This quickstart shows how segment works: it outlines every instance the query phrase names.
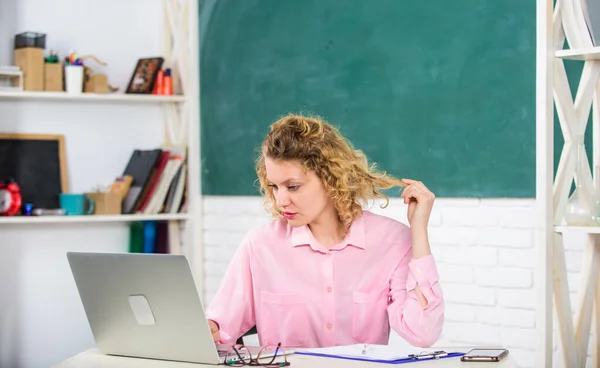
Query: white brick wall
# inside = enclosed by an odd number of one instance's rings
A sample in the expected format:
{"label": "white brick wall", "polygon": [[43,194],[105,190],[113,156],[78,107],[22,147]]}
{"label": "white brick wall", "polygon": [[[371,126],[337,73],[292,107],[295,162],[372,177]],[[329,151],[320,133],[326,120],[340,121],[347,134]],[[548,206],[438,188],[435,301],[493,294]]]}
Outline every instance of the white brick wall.
{"label": "white brick wall", "polygon": [[[533,229],[535,225],[534,200],[500,199],[437,199],[430,221],[430,241],[438,266],[446,302],[446,322],[438,345],[472,346],[477,345],[499,345],[507,348],[521,367],[534,367],[536,293],[534,287],[534,279],[536,254]],[[204,197],[204,242],[206,249],[206,298],[209,303],[217,289],[228,262],[246,231],[269,220],[262,208],[260,197]],[[571,298],[576,304],[583,239],[576,238],[569,242],[565,242],[568,276],[571,287]],[[376,206],[370,209],[406,223],[406,208],[400,200],[392,200],[385,211]],[[400,346],[406,343],[394,333],[389,343]],[[562,366],[560,351],[555,352],[554,366]],[[558,343],[555,323],[555,350]],[[578,307],[572,304],[573,312]]]}

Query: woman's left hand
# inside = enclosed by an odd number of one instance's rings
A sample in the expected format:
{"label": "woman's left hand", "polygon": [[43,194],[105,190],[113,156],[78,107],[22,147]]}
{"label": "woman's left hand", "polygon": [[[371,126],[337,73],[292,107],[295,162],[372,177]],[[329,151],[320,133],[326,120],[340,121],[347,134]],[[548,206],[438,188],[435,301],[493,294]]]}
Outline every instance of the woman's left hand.
{"label": "woman's left hand", "polygon": [[411,227],[421,228],[426,229],[428,225],[429,219],[435,198],[435,196],[422,182],[409,179],[401,179],[407,185],[400,196],[404,198],[404,203],[408,205],[407,216]]}

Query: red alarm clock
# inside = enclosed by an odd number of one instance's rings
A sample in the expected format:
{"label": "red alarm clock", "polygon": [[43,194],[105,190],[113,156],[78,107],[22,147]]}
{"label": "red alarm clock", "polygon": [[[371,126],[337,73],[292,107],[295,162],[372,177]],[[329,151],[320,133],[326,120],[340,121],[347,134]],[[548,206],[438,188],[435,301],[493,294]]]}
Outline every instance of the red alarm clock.
{"label": "red alarm clock", "polygon": [[17,183],[11,181],[7,184],[0,181],[0,216],[10,216],[18,214],[21,207],[22,202],[22,198],[20,193],[20,189]]}

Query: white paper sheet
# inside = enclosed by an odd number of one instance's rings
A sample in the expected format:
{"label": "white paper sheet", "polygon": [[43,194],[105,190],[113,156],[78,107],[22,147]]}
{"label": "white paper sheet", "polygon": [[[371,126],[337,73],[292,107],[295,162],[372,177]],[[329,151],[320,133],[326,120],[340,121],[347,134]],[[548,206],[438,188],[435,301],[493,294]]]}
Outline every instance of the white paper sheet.
{"label": "white paper sheet", "polygon": [[323,354],[334,356],[352,358],[357,358],[369,360],[390,361],[394,361],[399,359],[406,358],[411,354],[420,354],[434,351],[435,350],[416,348],[395,348],[387,345],[355,344],[356,345],[337,346],[324,348],[302,349],[297,349],[297,352],[301,352]]}

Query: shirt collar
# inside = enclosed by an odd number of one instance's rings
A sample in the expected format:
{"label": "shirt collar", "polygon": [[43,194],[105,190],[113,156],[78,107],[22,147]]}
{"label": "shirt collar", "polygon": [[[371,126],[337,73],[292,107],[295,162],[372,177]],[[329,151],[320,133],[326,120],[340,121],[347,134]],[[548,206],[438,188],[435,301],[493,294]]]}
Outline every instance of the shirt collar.
{"label": "shirt collar", "polygon": [[[348,233],[344,239],[343,243],[339,246],[330,249],[340,250],[349,245],[362,249],[365,249],[365,231],[364,216],[361,215],[358,219],[354,220]],[[305,245],[309,245],[313,249],[317,250],[317,245],[312,233],[307,225],[291,228],[291,245],[294,247]]]}

